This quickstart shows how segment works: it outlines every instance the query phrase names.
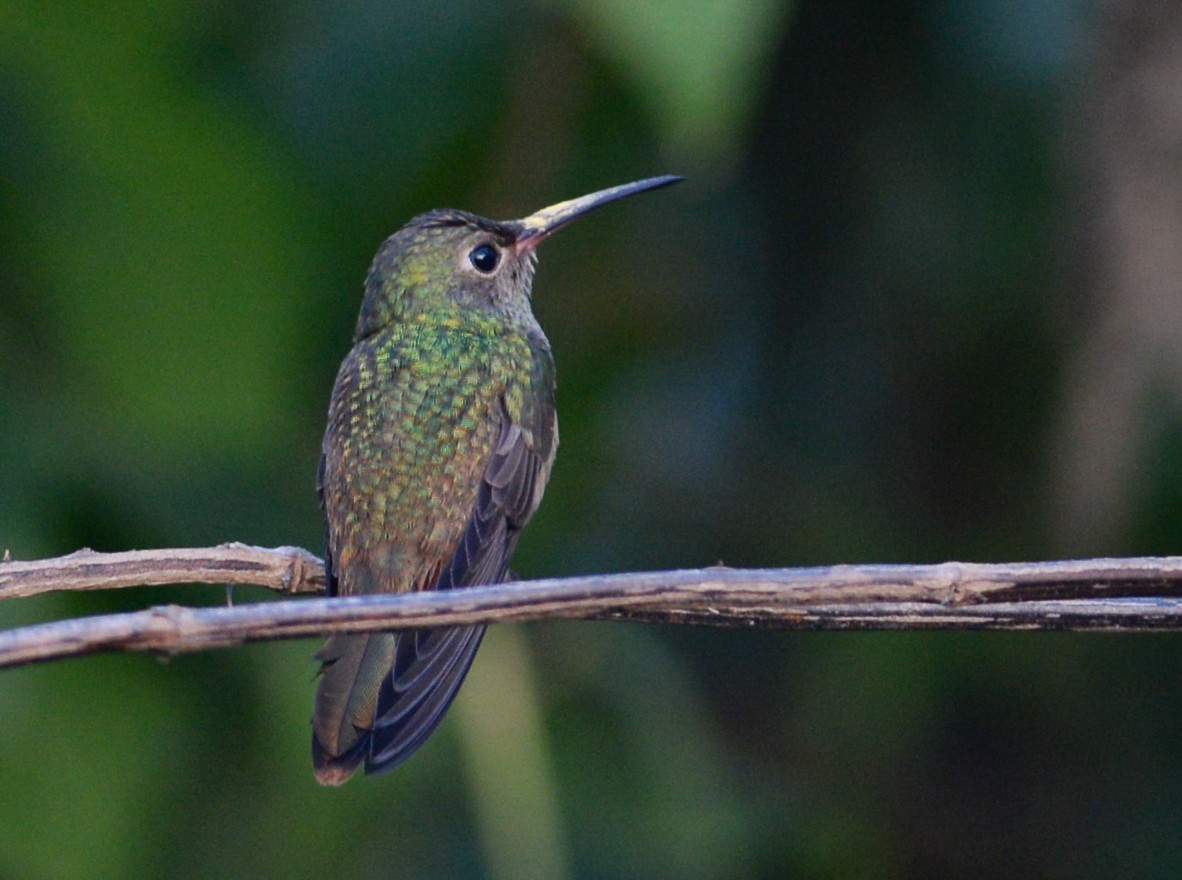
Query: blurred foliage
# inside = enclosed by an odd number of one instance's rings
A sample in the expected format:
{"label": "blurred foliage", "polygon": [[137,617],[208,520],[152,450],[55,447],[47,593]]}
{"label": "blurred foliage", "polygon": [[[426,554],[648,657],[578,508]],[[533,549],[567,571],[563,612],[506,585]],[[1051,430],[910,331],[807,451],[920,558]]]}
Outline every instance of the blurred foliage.
{"label": "blurred foliage", "polygon": [[[1088,298],[1069,285],[1081,149],[1063,138],[1066,103],[1086,118],[1089,27],[1070,3],[650,3],[613,0],[339,2],[0,3],[0,543],[17,557],[228,541],[320,547],[313,483],[327,394],[352,329],[367,263],[381,240],[414,213],[448,204],[503,218],[612,184],[664,172],[692,171],[690,183],[600,212],[544,246],[535,304],[558,358],[563,445],[546,499],[513,565],[522,577],[667,567],[1042,558],[1058,555],[1047,492],[1066,361],[1087,321]],[[390,775],[321,791],[312,780],[308,751],[313,643],[281,643],[179,658],[101,657],[0,674],[0,877],[657,877],[1172,876],[1182,852],[1176,638],[969,634],[785,634],[556,623],[494,631],[450,720],[414,760]],[[1131,528],[1081,553],[1169,552],[1179,547],[1180,421],[1167,398],[1153,412]],[[0,626],[167,602],[219,602],[221,591],[178,587],[5,603]]]}

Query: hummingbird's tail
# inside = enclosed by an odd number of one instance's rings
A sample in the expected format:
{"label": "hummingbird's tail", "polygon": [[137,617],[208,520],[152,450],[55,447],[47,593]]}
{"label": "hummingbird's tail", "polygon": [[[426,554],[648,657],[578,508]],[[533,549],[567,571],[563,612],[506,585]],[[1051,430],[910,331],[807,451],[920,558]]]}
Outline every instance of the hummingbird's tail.
{"label": "hummingbird's tail", "polygon": [[376,709],[376,698],[381,682],[393,665],[395,649],[395,635],[384,634],[331,636],[316,657],[322,662],[320,679],[315,696],[312,745],[314,769],[318,781],[326,785],[337,785],[347,780],[368,754],[370,734]]}
{"label": "hummingbird's tail", "polygon": [[441,721],[463,681],[483,637],[485,626],[426,629],[395,634],[331,636],[316,657],[322,661],[322,675],[315,698],[312,750],[315,775],[321,784],[338,785],[347,780],[364,760],[366,773],[376,773],[395,767],[420,747]]}

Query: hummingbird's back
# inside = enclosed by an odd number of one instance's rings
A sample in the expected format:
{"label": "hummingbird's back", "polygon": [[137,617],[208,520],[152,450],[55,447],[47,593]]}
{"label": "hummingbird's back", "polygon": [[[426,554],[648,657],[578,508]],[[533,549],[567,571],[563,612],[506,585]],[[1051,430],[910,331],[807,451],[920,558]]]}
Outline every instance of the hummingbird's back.
{"label": "hummingbird's back", "polygon": [[[556,445],[553,362],[541,331],[507,325],[497,318],[448,310],[435,314],[426,312],[360,340],[343,363],[334,388],[323,449],[320,490],[326,517],[333,591],[342,595],[452,588],[503,581],[520,531],[540,500]],[[395,766],[420,746],[441,720],[469,668],[485,629],[480,625],[391,634],[331,637],[318,655],[323,665],[315,703],[313,750],[317,777],[328,783],[343,782],[363,760],[369,773]]]}

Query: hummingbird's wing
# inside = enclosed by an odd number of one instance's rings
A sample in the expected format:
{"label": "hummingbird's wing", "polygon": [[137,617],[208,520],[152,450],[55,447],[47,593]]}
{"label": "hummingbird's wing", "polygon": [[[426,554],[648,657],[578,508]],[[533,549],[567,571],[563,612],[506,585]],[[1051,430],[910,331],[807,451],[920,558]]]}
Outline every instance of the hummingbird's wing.
{"label": "hummingbird's wing", "polygon": [[[522,528],[537,508],[550,472],[557,444],[557,426],[553,400],[553,366],[547,349],[535,352],[533,388],[516,420],[504,396],[500,401],[500,423],[496,441],[480,482],[476,500],[464,533],[448,565],[441,572],[435,588],[442,589],[502,582]],[[438,725],[467,673],[483,635],[484,625],[423,630],[397,636],[393,672],[382,680],[365,772],[373,773],[392,768],[412,754]]]}

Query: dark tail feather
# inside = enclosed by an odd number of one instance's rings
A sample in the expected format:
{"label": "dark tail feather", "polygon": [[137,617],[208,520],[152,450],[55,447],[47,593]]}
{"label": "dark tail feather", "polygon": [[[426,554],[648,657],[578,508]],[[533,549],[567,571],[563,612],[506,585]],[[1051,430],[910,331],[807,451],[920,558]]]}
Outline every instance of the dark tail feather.
{"label": "dark tail feather", "polygon": [[406,760],[423,744],[441,721],[464,680],[485,632],[485,626],[441,628],[404,633],[398,638],[393,673],[383,679],[378,695],[375,723],[370,734],[369,754],[364,765],[367,774],[389,770]]}
{"label": "dark tail feather", "polygon": [[338,785],[346,781],[364,760],[366,774],[389,770],[406,760],[421,746],[440,723],[467,674],[486,629],[482,626],[454,627],[367,636],[332,636],[317,656],[323,663],[313,718],[312,755],[316,779],[324,785]]}
{"label": "dark tail feather", "polygon": [[322,784],[337,785],[346,781],[369,752],[370,731],[373,726],[379,688],[394,664],[395,636],[383,633],[369,636],[332,636],[316,656],[323,662],[315,699],[312,748],[315,775]]}
{"label": "dark tail feather", "polygon": [[314,732],[312,742],[312,756],[315,777],[321,785],[334,786],[342,784],[351,777],[368,752],[370,737],[369,732],[364,732],[348,750],[341,754],[332,754],[326,750]]}

